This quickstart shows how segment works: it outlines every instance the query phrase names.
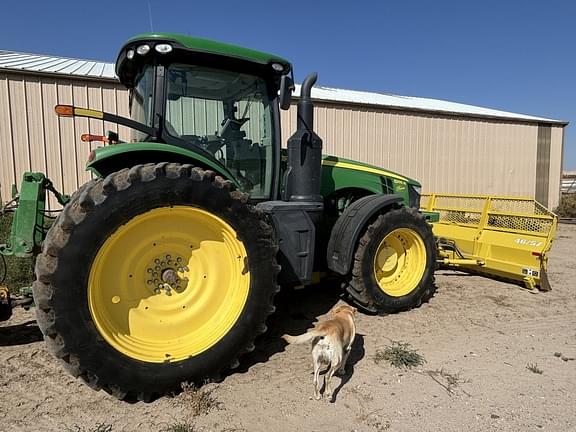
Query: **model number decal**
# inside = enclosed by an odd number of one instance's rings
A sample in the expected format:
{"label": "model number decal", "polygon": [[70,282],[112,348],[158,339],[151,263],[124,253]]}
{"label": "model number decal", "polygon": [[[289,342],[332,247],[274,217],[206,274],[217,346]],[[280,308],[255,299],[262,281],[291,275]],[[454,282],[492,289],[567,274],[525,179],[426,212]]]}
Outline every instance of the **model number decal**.
{"label": "model number decal", "polygon": [[537,247],[542,245],[542,241],[532,240],[518,238],[514,240],[517,244],[528,246],[532,246]]}

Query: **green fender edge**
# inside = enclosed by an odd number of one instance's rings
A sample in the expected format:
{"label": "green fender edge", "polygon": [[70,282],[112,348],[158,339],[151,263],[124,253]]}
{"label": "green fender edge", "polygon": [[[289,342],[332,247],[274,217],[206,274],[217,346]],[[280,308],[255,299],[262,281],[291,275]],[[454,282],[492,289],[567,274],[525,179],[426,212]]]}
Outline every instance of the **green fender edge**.
{"label": "green fender edge", "polygon": [[87,163],[86,168],[98,177],[103,177],[110,173],[120,169],[139,164],[159,162],[193,163],[196,165],[212,170],[233,183],[241,190],[241,186],[230,171],[222,165],[192,150],[164,143],[139,142],[137,143],[122,143],[96,148],[91,155],[91,160]]}

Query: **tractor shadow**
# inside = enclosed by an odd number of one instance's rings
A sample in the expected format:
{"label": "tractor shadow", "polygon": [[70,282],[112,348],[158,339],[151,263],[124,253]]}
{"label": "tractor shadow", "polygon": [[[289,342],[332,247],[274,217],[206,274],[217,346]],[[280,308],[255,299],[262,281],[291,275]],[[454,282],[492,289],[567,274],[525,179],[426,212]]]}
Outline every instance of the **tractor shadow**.
{"label": "tractor shadow", "polygon": [[24,345],[41,341],[43,340],[43,336],[35,320],[30,320],[20,324],[0,327],[0,347]]}
{"label": "tractor shadow", "polygon": [[254,351],[241,357],[239,366],[234,372],[245,373],[255,364],[267,362],[274,355],[284,351],[287,343],[280,337],[285,334],[296,335],[304,333],[316,323],[319,317],[331,310],[342,297],[339,282],[335,281],[307,287],[300,290],[282,289],[275,299],[276,310],[269,318],[267,322],[268,331],[256,339]]}

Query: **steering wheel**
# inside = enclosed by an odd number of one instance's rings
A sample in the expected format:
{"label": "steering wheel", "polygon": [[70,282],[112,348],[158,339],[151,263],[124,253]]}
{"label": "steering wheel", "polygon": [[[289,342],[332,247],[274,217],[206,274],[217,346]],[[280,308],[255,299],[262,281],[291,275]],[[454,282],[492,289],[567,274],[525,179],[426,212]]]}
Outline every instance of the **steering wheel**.
{"label": "steering wheel", "polygon": [[235,131],[239,131],[243,124],[250,120],[247,116],[246,118],[238,119],[228,118],[223,121],[221,125],[222,126],[218,134],[220,137],[224,137],[230,130]]}

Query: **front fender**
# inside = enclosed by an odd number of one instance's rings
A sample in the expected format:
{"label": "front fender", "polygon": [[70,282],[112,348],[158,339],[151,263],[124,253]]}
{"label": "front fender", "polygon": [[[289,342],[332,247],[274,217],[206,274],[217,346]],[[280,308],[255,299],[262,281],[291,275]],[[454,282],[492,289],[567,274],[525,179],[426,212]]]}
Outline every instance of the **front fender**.
{"label": "front fender", "polygon": [[390,194],[376,194],[364,197],[352,203],[337,220],[332,230],[327,249],[327,264],[330,269],[340,274],[345,275],[350,271],[355,248],[361,234],[364,230],[368,222],[377,214],[390,208],[397,208],[403,205],[403,199],[400,195]]}
{"label": "front fender", "polygon": [[86,169],[92,172],[100,178],[124,168],[133,166],[139,164],[165,162],[186,163],[190,163],[196,166],[200,166],[214,171],[240,188],[240,185],[230,171],[222,165],[192,150],[168,144],[161,143],[140,142],[136,143],[124,143],[106,146],[95,149],[92,160],[87,163]]}

